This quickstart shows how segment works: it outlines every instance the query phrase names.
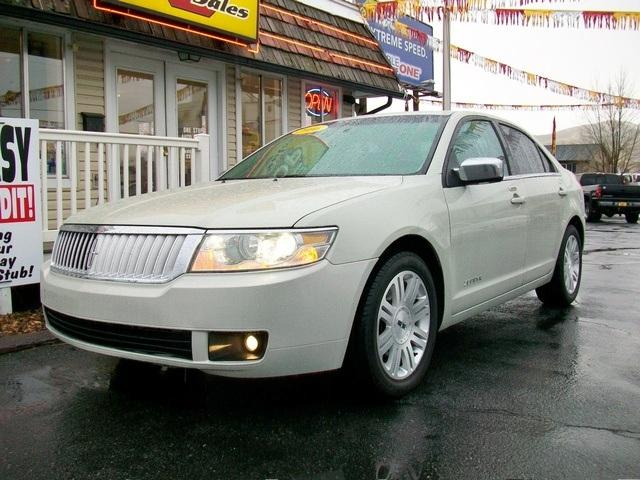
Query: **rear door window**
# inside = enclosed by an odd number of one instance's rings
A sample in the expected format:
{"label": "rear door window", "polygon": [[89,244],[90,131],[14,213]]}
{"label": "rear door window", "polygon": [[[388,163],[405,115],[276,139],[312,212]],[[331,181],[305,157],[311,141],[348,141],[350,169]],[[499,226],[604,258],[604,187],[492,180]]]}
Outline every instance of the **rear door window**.
{"label": "rear door window", "polygon": [[500,127],[509,151],[509,158],[512,175],[520,175],[542,173],[547,171],[541,157],[537,146],[530,138],[520,131],[509,126],[501,124]]}
{"label": "rear door window", "polygon": [[545,172],[556,172],[556,170],[554,166],[547,156],[546,156],[544,152],[538,148],[538,154],[540,155],[543,165]]}

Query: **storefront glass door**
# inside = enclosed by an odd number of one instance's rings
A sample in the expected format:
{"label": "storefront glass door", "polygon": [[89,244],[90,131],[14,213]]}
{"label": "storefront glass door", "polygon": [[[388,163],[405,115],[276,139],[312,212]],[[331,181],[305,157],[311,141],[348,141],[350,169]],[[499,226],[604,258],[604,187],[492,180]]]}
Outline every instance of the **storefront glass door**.
{"label": "storefront glass door", "polygon": [[[216,73],[204,66],[193,66],[161,59],[152,59],[112,52],[110,56],[110,79],[107,83],[107,101],[109,105],[107,119],[107,130],[116,133],[191,138],[198,134],[210,134],[210,154],[215,155],[217,96]],[[176,152],[158,148],[153,151],[146,149],[142,152],[142,193],[177,184],[171,175],[176,173],[168,167],[176,160],[168,157]],[[177,171],[181,184],[191,185],[192,173],[192,160],[189,152]],[[129,178],[136,179],[134,170],[136,153],[130,150],[128,154]],[[209,165],[214,176],[217,172],[217,163],[212,160]],[[136,191],[135,185],[128,185],[129,195]]]}

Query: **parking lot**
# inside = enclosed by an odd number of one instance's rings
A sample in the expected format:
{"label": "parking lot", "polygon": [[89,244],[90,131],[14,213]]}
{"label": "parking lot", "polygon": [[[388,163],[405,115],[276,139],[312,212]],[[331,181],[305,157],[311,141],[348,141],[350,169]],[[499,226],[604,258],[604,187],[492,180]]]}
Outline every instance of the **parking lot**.
{"label": "parking lot", "polygon": [[640,478],[640,225],[626,224],[621,216],[588,225],[582,285],[576,306],[565,311],[543,308],[533,293],[440,332],[432,366],[425,382],[413,393],[398,401],[371,401],[337,373],[257,381],[219,379],[195,372],[142,367],[57,344],[0,356],[0,479],[52,478],[133,479],[144,478],[277,479],[562,478]]}

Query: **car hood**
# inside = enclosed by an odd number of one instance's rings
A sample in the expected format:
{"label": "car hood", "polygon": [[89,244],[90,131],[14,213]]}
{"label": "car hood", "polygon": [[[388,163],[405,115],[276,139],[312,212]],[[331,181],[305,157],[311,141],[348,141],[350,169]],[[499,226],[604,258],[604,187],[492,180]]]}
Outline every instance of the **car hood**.
{"label": "car hood", "polygon": [[143,195],[92,208],[71,217],[65,223],[119,225],[161,225],[209,228],[252,228],[291,227],[302,217],[316,211],[352,198],[402,184],[402,176],[386,176],[381,177],[361,177],[289,178],[218,181],[181,189]]}

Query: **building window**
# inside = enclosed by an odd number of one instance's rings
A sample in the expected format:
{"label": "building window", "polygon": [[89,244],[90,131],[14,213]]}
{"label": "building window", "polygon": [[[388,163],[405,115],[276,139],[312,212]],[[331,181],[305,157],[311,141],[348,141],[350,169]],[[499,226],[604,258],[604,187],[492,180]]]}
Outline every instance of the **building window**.
{"label": "building window", "polygon": [[277,138],[283,134],[283,85],[281,79],[253,73],[242,72],[240,81],[241,91],[242,144],[242,152],[243,158],[250,154],[265,144]]}
{"label": "building window", "polygon": [[[9,28],[2,26],[0,30],[0,63],[2,70],[0,77],[0,115],[5,117],[38,119],[40,128],[50,128],[61,129],[65,128],[64,54],[62,37],[54,35],[28,31],[24,29]],[[55,175],[55,145],[49,144],[47,155],[47,170],[50,175]],[[66,165],[63,165],[63,174],[66,175]],[[28,96],[22,93],[28,91]]]}
{"label": "building window", "polygon": [[0,116],[5,117],[18,118],[23,117],[22,85],[21,76],[21,38],[20,31],[6,28],[0,29],[0,65],[2,65],[2,75],[0,75]]}
{"label": "building window", "polygon": [[339,89],[308,82],[305,85],[303,102],[304,106],[304,124],[305,126],[330,120],[334,120],[339,118],[339,113],[341,96]]}

